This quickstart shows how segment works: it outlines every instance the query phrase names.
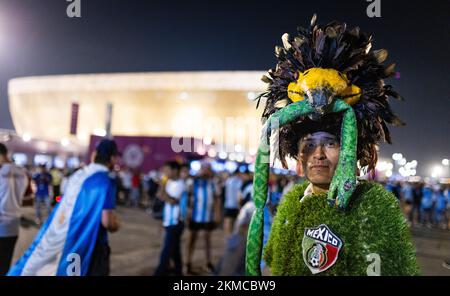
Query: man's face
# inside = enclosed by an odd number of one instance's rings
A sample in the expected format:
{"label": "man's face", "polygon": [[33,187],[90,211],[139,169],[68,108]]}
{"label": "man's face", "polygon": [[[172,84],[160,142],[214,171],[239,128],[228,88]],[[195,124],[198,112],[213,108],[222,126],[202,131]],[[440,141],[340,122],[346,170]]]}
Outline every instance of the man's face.
{"label": "man's face", "polygon": [[111,156],[111,164],[110,169],[114,168],[115,166],[119,164],[120,158],[119,156],[113,155],[115,156]]}
{"label": "man's face", "polygon": [[213,176],[213,173],[210,164],[202,164],[200,174],[201,177],[205,178],[209,178]]}
{"label": "man's face", "polygon": [[169,167],[168,171],[168,175],[167,175],[169,179],[176,179],[178,176],[179,170],[172,168]]}
{"label": "man's face", "polygon": [[327,132],[314,132],[316,133],[308,134],[299,141],[299,153],[298,157],[299,161],[298,166],[298,173],[301,170],[307,179],[314,185],[324,187],[328,187],[333,177],[339,158],[340,145],[337,137]]}
{"label": "man's face", "polygon": [[0,153],[0,165],[6,162],[7,160],[7,155],[3,154]]}
{"label": "man's face", "polygon": [[180,177],[183,179],[187,179],[189,176],[189,168],[186,167],[182,167],[180,173]]}
{"label": "man's face", "polygon": [[115,155],[114,155],[110,157],[110,160],[108,164],[106,165],[109,170],[113,170],[115,166],[119,164],[120,157]]}
{"label": "man's face", "polygon": [[164,165],[161,169],[161,173],[162,175],[168,177],[169,179],[171,171],[169,166],[168,165]]}

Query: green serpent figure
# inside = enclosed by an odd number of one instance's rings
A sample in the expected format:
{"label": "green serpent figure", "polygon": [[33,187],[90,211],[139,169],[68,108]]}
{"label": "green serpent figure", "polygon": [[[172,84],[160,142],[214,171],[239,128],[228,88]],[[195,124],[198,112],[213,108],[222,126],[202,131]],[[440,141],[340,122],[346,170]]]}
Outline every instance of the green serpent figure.
{"label": "green serpent figure", "polygon": [[[332,106],[332,112],[338,112],[345,111],[342,127],[341,149],[338,166],[335,173],[328,195],[328,199],[331,204],[336,204],[339,208],[344,209],[347,205],[351,195],[355,189],[356,179],[355,171],[356,163],[356,146],[357,136],[355,115],[351,107],[341,100],[336,100]],[[260,264],[262,253],[263,227],[264,221],[263,209],[266,203],[268,187],[269,164],[270,152],[266,143],[261,141],[256,157],[253,193],[254,203],[256,208],[250,223],[247,242],[246,267],[246,271],[248,275],[260,275]],[[262,138],[268,137],[275,122],[281,127],[301,117],[314,113],[315,109],[305,99],[296,103],[291,104],[273,114],[266,123],[267,128],[263,129],[263,133],[267,133]]]}

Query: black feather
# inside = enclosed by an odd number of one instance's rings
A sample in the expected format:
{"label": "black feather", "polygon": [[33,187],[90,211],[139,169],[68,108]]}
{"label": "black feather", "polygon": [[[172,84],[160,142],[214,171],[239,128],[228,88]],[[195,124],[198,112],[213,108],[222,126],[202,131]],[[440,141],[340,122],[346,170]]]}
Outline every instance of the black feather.
{"label": "black feather", "polygon": [[[268,84],[267,91],[256,97],[258,109],[261,98],[267,98],[262,117],[267,118],[276,111],[275,104],[279,101],[287,98],[287,86],[298,78],[298,72],[303,72],[313,67],[332,68],[346,74],[350,82],[361,88],[362,94],[359,101],[352,106],[356,114],[358,126],[358,148],[360,155],[364,155],[363,163],[367,163],[369,158],[373,156],[374,146],[383,141],[391,143],[391,137],[387,124],[396,125],[405,125],[393,112],[388,102],[388,96],[403,100],[402,96],[395,91],[392,86],[384,84],[384,79],[393,76],[395,72],[395,64],[384,65],[388,52],[383,49],[371,51],[373,39],[371,35],[361,31],[359,27],[350,27],[345,23],[334,21],[324,26],[317,24],[317,16],[313,15],[309,28],[297,27],[297,34],[284,36],[284,46],[277,46],[274,51],[278,61],[275,68],[269,70],[267,74],[262,77],[263,81]],[[289,127],[284,127],[281,136],[289,134]],[[283,160],[286,152],[280,149],[280,156]]]}

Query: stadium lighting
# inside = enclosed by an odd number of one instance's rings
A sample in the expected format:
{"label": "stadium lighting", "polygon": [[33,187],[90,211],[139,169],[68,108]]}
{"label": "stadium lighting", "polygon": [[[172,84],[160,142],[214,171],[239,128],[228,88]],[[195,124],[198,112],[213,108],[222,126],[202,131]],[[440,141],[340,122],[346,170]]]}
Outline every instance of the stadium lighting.
{"label": "stadium lighting", "polygon": [[222,159],[226,159],[228,155],[227,154],[225,151],[221,151],[219,154],[219,158]]}
{"label": "stadium lighting", "polygon": [[89,138],[88,134],[84,132],[80,132],[79,134],[78,132],[77,139],[83,141],[87,141]]}
{"label": "stadium lighting", "polygon": [[408,176],[408,172],[404,167],[400,167],[399,170],[399,174],[400,172],[401,176],[405,177]]}
{"label": "stadium lighting", "polygon": [[238,162],[243,162],[245,160],[245,156],[241,153],[239,153],[238,155],[237,153],[236,160]]}
{"label": "stadium lighting", "polygon": [[449,166],[450,162],[449,159],[443,159],[442,161],[442,165],[447,166]]}
{"label": "stadium lighting", "polygon": [[25,142],[29,142],[31,139],[31,135],[27,133],[24,133],[22,136],[22,140]]}
{"label": "stadium lighting", "polygon": [[206,145],[210,145],[212,142],[212,138],[210,137],[204,137],[203,139],[203,143]]}
{"label": "stadium lighting", "polygon": [[392,159],[396,161],[397,161],[403,158],[403,155],[400,153],[395,153],[392,155]]}
{"label": "stadium lighting", "polygon": [[393,166],[393,164],[387,161],[381,161],[377,163],[376,168],[377,170],[381,171],[385,171],[392,170]]}
{"label": "stadium lighting", "polygon": [[70,143],[70,142],[67,138],[63,138],[61,141],[61,145],[65,147],[67,147]]}
{"label": "stadium lighting", "polygon": [[403,166],[404,165],[405,165],[407,161],[406,160],[405,158],[400,158],[402,159],[398,160],[398,164]]}
{"label": "stadium lighting", "polygon": [[205,155],[206,153],[206,151],[204,147],[203,146],[199,146],[198,148],[197,146],[197,153],[200,155]]}
{"label": "stadium lighting", "polygon": [[105,137],[107,133],[106,130],[97,128],[93,130],[93,134],[96,136]]}
{"label": "stadium lighting", "polygon": [[245,157],[245,161],[248,165],[249,164],[253,162],[253,157],[248,155],[248,156]]}
{"label": "stadium lighting", "polygon": [[210,148],[208,151],[208,156],[212,158],[216,157],[217,155],[217,153],[215,149],[214,148]]}
{"label": "stadium lighting", "polygon": [[443,171],[442,167],[438,165],[437,165],[432,168],[432,170],[431,177],[435,178],[439,178],[441,175]]}
{"label": "stadium lighting", "polygon": [[182,92],[181,94],[180,92],[179,98],[182,100],[187,100],[189,98],[189,94],[186,92]]}

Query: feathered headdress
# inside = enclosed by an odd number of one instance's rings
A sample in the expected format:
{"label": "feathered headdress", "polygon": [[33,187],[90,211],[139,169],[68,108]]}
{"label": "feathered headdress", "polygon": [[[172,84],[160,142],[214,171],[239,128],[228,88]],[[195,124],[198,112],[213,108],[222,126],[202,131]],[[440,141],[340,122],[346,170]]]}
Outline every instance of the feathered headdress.
{"label": "feathered headdress", "polygon": [[373,37],[361,31],[358,27],[350,28],[344,23],[332,22],[324,26],[317,25],[314,14],[309,29],[298,27],[298,34],[291,36],[285,33],[282,37],[283,46],[275,46],[275,53],[278,61],[276,67],[263,76],[262,80],[268,84],[267,90],[258,97],[258,106],[262,97],[267,99],[262,117],[264,125],[255,165],[254,190],[254,198],[256,209],[250,226],[247,250],[247,273],[253,275],[259,274],[259,261],[261,257],[262,223],[262,213],[266,200],[270,153],[267,140],[273,148],[274,156],[280,159],[283,164],[286,156],[296,156],[297,143],[299,138],[294,135],[309,124],[333,123],[339,125],[341,145],[339,160],[328,194],[328,199],[331,204],[343,209],[348,205],[349,199],[356,186],[356,177],[355,173],[357,162],[363,167],[373,170],[376,163],[376,145],[383,140],[391,144],[391,139],[387,124],[403,125],[402,121],[392,112],[388,102],[388,97],[402,98],[390,85],[384,85],[384,79],[393,76],[395,64],[384,65],[388,52],[383,49],[371,51]]}

